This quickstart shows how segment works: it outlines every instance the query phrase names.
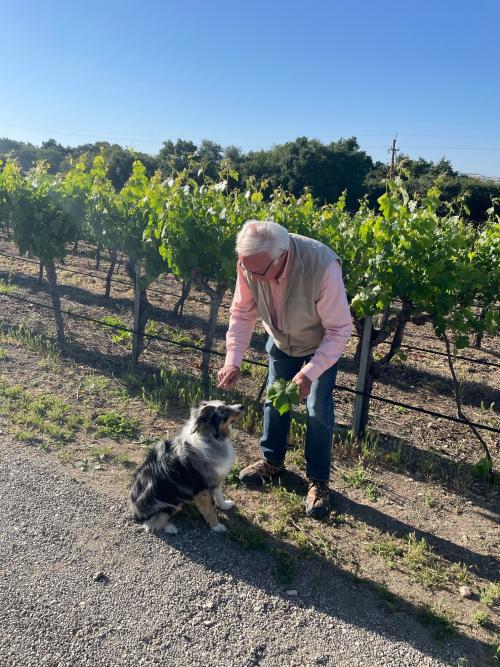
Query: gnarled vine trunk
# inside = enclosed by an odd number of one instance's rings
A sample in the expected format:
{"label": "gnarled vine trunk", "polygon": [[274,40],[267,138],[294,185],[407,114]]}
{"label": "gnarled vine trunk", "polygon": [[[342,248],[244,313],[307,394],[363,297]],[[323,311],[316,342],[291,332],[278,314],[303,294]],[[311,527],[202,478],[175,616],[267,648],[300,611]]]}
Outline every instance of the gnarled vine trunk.
{"label": "gnarled vine trunk", "polygon": [[208,294],[210,298],[210,308],[209,317],[206,330],[204,345],[205,350],[202,354],[202,362],[201,366],[202,376],[202,382],[205,396],[208,397],[210,385],[210,358],[217,325],[219,309],[225,294],[226,289],[226,285],[221,285],[214,289],[205,283],[196,281],[201,290]]}
{"label": "gnarled vine trunk", "polygon": [[106,277],[105,286],[105,298],[109,298],[110,294],[112,278],[115,267],[117,260],[117,249],[110,249],[110,263]]}
{"label": "gnarled vine trunk", "polygon": [[189,296],[192,284],[191,280],[184,281],[183,279],[182,284],[182,291],[180,297],[174,306],[173,310],[174,316],[182,316],[183,310],[184,305]]}
{"label": "gnarled vine trunk", "polygon": [[[401,346],[406,325],[410,319],[413,311],[413,305],[408,301],[403,301],[401,308],[393,318],[389,318],[389,310],[385,315],[380,329],[371,329],[364,393],[371,394],[375,380],[382,375]],[[367,396],[362,405],[360,421],[360,436],[366,432],[368,424],[370,400]],[[392,338],[389,350],[381,359],[375,361],[373,353],[376,346],[382,344],[390,337],[392,332]],[[356,352],[355,359],[359,361],[364,327],[364,318],[355,324],[360,337]]]}
{"label": "gnarled vine trunk", "polygon": [[56,325],[57,339],[59,345],[64,346],[65,342],[64,325],[58,288],[55,265],[53,259],[45,264],[46,271],[49,284]]}
{"label": "gnarled vine trunk", "polygon": [[481,326],[480,331],[476,335],[474,343],[474,347],[477,349],[481,349],[482,341],[484,333],[484,324],[488,310],[488,306],[483,306],[480,311],[479,319]]}
{"label": "gnarled vine trunk", "polygon": [[[138,359],[144,348],[144,334],[151,310],[151,306],[147,297],[147,290],[144,288],[140,288],[139,295],[139,313],[137,325],[138,336],[137,359]],[[134,259],[128,258],[124,265],[125,271],[135,287],[136,283],[136,264]]]}
{"label": "gnarled vine trunk", "polygon": [[101,248],[100,244],[98,243],[97,243],[95,259],[95,270],[99,270],[100,266]]}

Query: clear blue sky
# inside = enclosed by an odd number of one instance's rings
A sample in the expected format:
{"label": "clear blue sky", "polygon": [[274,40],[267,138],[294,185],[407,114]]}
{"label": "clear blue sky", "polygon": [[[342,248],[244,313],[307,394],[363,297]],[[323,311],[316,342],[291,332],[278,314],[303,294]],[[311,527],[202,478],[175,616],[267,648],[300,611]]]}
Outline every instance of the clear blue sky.
{"label": "clear blue sky", "polygon": [[388,161],[386,148],[396,132],[401,151],[435,160],[445,154],[459,170],[500,176],[500,0],[237,0],[143,1],[120,0],[0,0],[0,135],[38,143],[51,137],[70,145],[103,139],[155,153],[165,138],[212,139],[224,145],[235,144],[246,150],[266,147],[305,135],[327,141],[354,135],[373,158]]}

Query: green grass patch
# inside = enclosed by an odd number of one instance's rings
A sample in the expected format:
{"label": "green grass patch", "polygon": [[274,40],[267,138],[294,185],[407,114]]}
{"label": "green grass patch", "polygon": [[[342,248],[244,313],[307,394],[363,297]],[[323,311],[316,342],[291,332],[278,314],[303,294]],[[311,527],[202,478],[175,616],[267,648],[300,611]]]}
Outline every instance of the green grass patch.
{"label": "green grass patch", "polygon": [[0,378],[0,399],[1,397],[0,413],[8,417],[15,426],[14,433],[16,438],[21,441],[40,441],[61,446],[73,440],[76,431],[83,421],[79,415],[74,413],[73,408],[57,397],[48,394],[38,395],[25,391],[22,387],[9,384],[4,378]]}
{"label": "green grass patch", "polygon": [[490,607],[494,607],[499,605],[500,601],[500,582],[491,582],[486,588],[481,591],[480,596],[480,601]]}
{"label": "green grass patch", "polygon": [[372,502],[376,502],[381,494],[379,486],[368,478],[366,470],[362,464],[358,464],[355,468],[350,471],[342,473],[343,478],[348,487],[353,488],[361,489],[366,498]]}
{"label": "green grass patch", "polygon": [[443,640],[456,632],[456,623],[454,613],[450,610],[436,604],[434,605],[424,607],[417,615],[417,616],[422,624],[430,628],[435,637],[439,640]]}
{"label": "green grass patch", "polygon": [[9,294],[15,291],[16,289],[15,285],[12,285],[12,278],[9,274],[9,277],[7,281],[0,279],[0,294]]}
{"label": "green grass patch", "polygon": [[118,414],[113,411],[108,411],[97,416],[95,420],[97,427],[97,435],[109,437],[118,440],[125,438],[133,439],[137,438],[140,432],[140,424],[139,420],[131,419],[124,415]]}
{"label": "green grass patch", "polygon": [[243,548],[251,550],[264,550],[269,548],[265,538],[265,533],[257,526],[250,524],[229,524],[229,536]]}
{"label": "green grass patch", "polygon": [[38,333],[22,325],[15,327],[9,327],[0,333],[0,339],[6,342],[15,341],[21,343],[29,349],[37,353],[45,359],[49,358],[54,364],[59,362],[60,357],[60,353],[55,343],[49,339],[46,335]]}
{"label": "green grass patch", "polygon": [[489,621],[489,617],[487,613],[481,610],[479,610],[474,613],[472,618],[473,618],[474,623],[482,627],[487,625]]}
{"label": "green grass patch", "polygon": [[404,548],[402,544],[395,539],[387,539],[373,544],[368,547],[370,553],[380,556],[389,568],[392,570],[404,555]]}
{"label": "green grass patch", "polygon": [[112,450],[108,447],[104,446],[97,447],[91,448],[89,452],[89,456],[92,461],[99,462],[110,462],[114,457]]}
{"label": "green grass patch", "polygon": [[438,589],[446,587],[450,580],[450,575],[443,563],[434,553],[424,538],[418,539],[413,532],[407,538],[406,550],[403,557],[402,562],[409,572],[411,577],[426,588],[431,589]]}
{"label": "green grass patch", "polygon": [[297,574],[297,564],[296,559],[286,550],[278,548],[273,549],[274,564],[271,569],[271,573],[276,582],[284,586],[287,586],[292,584]]}
{"label": "green grass patch", "polygon": [[225,479],[225,483],[230,485],[234,487],[239,483],[239,475],[244,466],[240,465],[237,461],[232,467]]}
{"label": "green grass patch", "polygon": [[110,334],[112,342],[119,344],[128,344],[132,339],[133,334],[129,331],[119,329],[115,329],[112,327],[124,327],[128,329],[130,328],[116,316],[106,316],[98,320],[105,326],[103,328]]}
{"label": "green grass patch", "polygon": [[136,466],[135,465],[133,461],[131,461],[127,453],[122,452],[122,453],[117,454],[114,458],[115,462],[120,465],[127,469],[131,469]]}

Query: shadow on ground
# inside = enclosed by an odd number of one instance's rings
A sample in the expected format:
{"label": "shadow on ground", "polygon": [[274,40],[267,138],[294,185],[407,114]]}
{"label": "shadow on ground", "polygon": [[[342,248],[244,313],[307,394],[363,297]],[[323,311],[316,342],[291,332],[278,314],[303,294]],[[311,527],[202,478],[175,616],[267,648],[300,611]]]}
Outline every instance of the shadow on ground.
{"label": "shadow on ground", "polygon": [[[478,666],[490,664],[493,648],[482,641],[471,639],[458,630],[452,631],[430,610],[418,607],[385,589],[352,574],[317,555],[306,557],[301,550],[283,542],[240,516],[229,512],[228,517],[229,539],[237,544],[222,548],[220,537],[210,533],[200,518],[190,513],[176,521],[182,532],[175,536],[160,536],[156,538],[181,551],[192,560],[215,572],[263,590],[269,594],[281,597],[293,606],[314,610],[330,617],[334,622],[340,620],[380,635],[391,641],[408,643],[423,653],[454,666],[465,657],[471,662],[463,663]],[[286,592],[292,588],[298,591],[297,597],[292,597]],[[251,537],[251,547],[247,546],[249,533]]]}

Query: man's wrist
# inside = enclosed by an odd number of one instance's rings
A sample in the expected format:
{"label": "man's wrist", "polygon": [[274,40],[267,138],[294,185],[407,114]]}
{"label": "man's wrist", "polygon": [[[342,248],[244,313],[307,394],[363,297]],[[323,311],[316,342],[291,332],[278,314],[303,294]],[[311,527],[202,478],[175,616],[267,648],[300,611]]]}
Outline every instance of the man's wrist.
{"label": "man's wrist", "polygon": [[241,365],[242,361],[242,356],[234,352],[230,351],[226,353],[226,357],[225,359],[224,366],[233,366],[239,369]]}

